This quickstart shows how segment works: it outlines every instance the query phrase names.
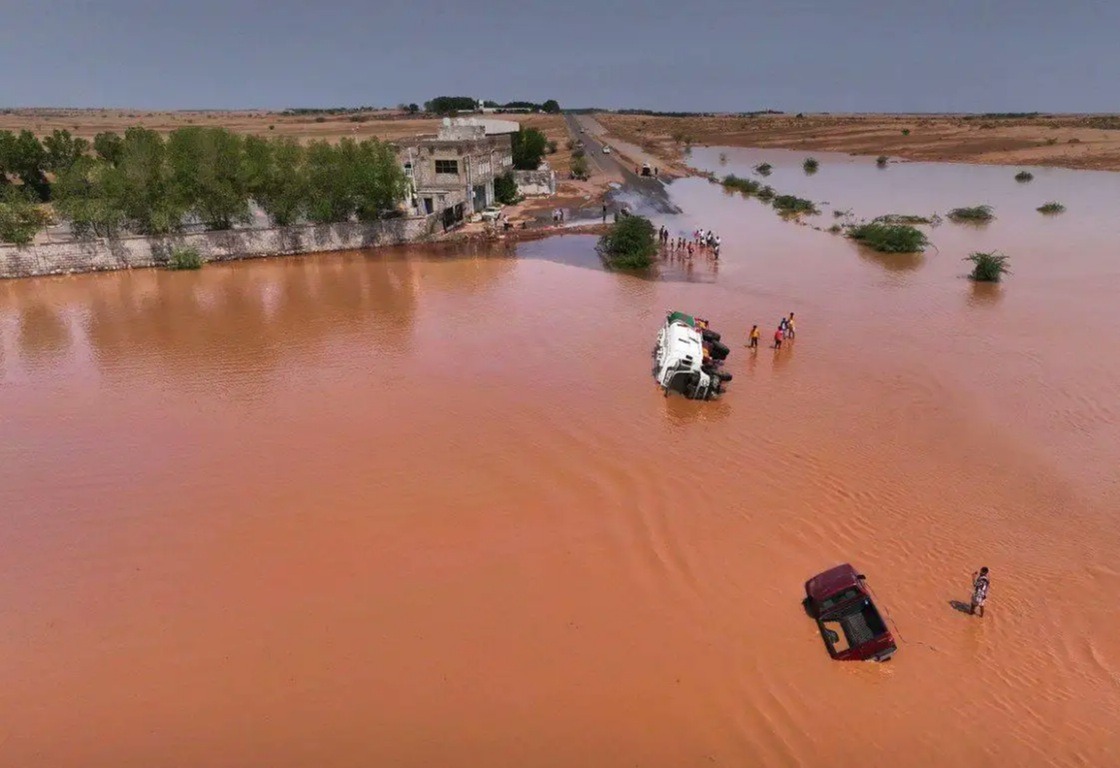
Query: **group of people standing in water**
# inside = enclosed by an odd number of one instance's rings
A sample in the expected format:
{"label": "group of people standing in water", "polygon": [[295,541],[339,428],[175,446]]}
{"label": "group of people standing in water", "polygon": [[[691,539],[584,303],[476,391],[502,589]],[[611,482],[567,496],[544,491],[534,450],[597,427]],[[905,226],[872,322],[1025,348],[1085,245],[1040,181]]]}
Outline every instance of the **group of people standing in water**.
{"label": "group of people standing in water", "polygon": [[659,242],[662,249],[683,256],[690,261],[695,253],[703,253],[718,261],[719,257],[721,244],[721,238],[710,230],[705,231],[698,229],[693,232],[690,239],[683,236],[673,237],[668,229],[662,225],[658,232]]}
{"label": "group of people standing in water", "polygon": [[[781,349],[784,340],[792,340],[796,337],[795,319],[795,315],[792,311],[788,317],[782,317],[774,334],[772,348],[776,349]],[[749,333],[748,348],[757,349],[759,345],[759,341],[761,336],[761,332],[758,325],[753,325]]]}

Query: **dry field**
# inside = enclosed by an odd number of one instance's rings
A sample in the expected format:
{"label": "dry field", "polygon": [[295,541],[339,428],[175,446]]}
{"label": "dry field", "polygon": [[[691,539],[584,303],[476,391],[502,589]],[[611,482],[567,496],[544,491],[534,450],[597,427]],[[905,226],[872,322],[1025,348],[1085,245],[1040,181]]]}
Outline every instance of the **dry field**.
{"label": "dry field", "polygon": [[[381,110],[350,114],[326,115],[287,115],[264,111],[165,111],[66,109],[15,109],[0,111],[0,130],[30,130],[43,137],[56,129],[65,129],[77,136],[89,138],[102,131],[122,132],[131,126],[141,126],[165,133],[189,125],[225,127],[235,132],[263,136],[290,136],[302,141],[320,139],[335,141],[347,136],[359,139],[374,137],[385,141],[425,134],[435,134],[440,118],[411,116],[398,110]],[[567,175],[570,156],[564,145],[569,136],[561,115],[497,115],[541,130],[558,144],[558,153],[548,158],[559,175]]]}
{"label": "dry field", "polygon": [[787,115],[768,115],[752,117],[660,117],[603,113],[595,116],[612,134],[637,145],[667,160],[680,162],[685,139],[703,145],[786,148],[844,152],[862,155],[886,155],[908,159],[992,164],[1056,166],[1081,169],[1120,170],[1120,117],[1077,115],[1043,116],[1028,118],[989,118],[978,116],[882,115],[807,115],[801,118]]}

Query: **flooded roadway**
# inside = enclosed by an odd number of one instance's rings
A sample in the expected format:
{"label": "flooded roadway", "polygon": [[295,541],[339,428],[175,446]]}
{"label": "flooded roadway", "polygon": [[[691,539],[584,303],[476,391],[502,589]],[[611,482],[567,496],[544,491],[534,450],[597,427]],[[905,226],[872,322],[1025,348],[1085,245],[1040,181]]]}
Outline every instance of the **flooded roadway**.
{"label": "flooded roadway", "polygon": [[[983,230],[944,223],[930,231],[935,247],[921,257],[880,257],[831,235],[781,221],[769,209],[692,178],[669,188],[685,214],[658,219],[676,232],[709,226],[724,237],[721,262],[666,263],[655,281],[601,272],[587,236],[524,243],[516,253],[404,249],[211,266],[196,274],[149,271],[0,282],[0,766],[697,765],[1111,765],[1120,762],[1120,642],[1117,638],[1120,373],[1114,219],[1092,201],[1116,193],[1116,175],[1038,170],[1031,185],[1015,185],[1012,168],[931,166],[949,178],[939,199],[918,164],[890,166],[887,192],[857,164],[819,153],[823,168],[811,179],[777,168],[771,184],[868,215],[990,202],[999,218]],[[832,663],[800,603],[805,578],[848,559],[865,573],[900,636],[900,653],[887,665]],[[730,393],[705,405],[661,398],[648,376],[649,345],[666,307],[705,312],[732,343]],[[963,280],[967,251],[995,246],[1011,255],[1014,274],[999,288]],[[799,339],[780,352],[740,348],[751,322],[768,330],[788,311],[797,311]],[[953,610],[980,564],[993,569],[989,614],[982,622]],[[1070,212],[1048,220],[1033,208],[1057,198]],[[760,161],[728,149],[728,168]]]}

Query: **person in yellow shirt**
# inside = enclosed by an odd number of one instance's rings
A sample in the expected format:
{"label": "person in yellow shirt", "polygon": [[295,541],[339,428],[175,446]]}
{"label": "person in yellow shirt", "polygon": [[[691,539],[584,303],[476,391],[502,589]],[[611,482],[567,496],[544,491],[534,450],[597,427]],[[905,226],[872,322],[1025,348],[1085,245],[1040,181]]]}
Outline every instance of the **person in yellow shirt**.
{"label": "person in yellow shirt", "polygon": [[753,325],[749,335],[749,340],[748,347],[757,349],[760,336],[760,331],[757,324]]}
{"label": "person in yellow shirt", "polygon": [[794,313],[791,312],[787,321],[786,328],[786,337],[792,339],[795,337]]}

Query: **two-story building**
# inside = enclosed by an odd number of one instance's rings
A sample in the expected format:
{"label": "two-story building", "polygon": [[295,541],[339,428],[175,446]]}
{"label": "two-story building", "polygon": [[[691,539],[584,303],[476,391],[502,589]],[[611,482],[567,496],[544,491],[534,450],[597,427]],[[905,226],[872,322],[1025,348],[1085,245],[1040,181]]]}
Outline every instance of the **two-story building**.
{"label": "two-story building", "polygon": [[519,127],[516,122],[482,119],[445,119],[436,137],[419,137],[398,142],[398,155],[411,186],[407,202],[411,213],[416,215],[439,214],[446,229],[494,203],[494,179],[513,170],[511,134],[516,133]]}

